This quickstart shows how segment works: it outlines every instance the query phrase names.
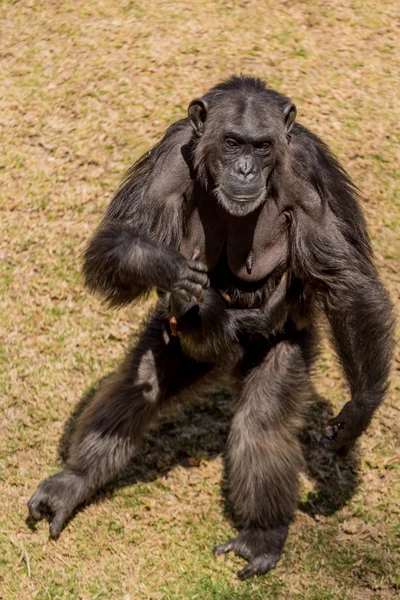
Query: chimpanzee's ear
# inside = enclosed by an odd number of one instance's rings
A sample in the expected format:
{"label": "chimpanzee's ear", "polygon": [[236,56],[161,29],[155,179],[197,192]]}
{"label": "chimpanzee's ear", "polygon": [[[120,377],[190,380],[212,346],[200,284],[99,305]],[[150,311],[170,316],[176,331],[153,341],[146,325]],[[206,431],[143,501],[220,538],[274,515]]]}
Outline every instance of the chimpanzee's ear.
{"label": "chimpanzee's ear", "polygon": [[197,136],[201,137],[204,131],[204,123],[206,119],[208,111],[208,107],[207,103],[203,98],[199,98],[192,101],[189,105],[188,110],[188,114],[191,125],[195,132]]}
{"label": "chimpanzee's ear", "polygon": [[285,105],[285,106],[283,110],[284,119],[286,131],[286,134],[289,134],[294,124],[297,112],[296,106],[292,103],[290,102]]}

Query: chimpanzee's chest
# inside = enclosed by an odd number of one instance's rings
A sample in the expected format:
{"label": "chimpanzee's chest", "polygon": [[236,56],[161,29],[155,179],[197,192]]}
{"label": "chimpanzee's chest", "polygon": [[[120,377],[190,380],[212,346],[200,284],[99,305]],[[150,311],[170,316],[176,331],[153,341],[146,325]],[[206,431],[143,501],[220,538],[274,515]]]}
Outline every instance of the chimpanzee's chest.
{"label": "chimpanzee's chest", "polygon": [[242,217],[232,217],[222,213],[218,207],[211,207],[207,210],[200,205],[194,206],[187,218],[180,250],[185,257],[189,259],[195,258],[205,263],[208,267],[209,273],[215,269],[224,253],[226,253],[226,264],[233,275],[242,281],[255,282],[267,277],[279,267],[286,264],[289,256],[289,229],[287,217],[278,208],[277,204],[272,200],[268,200],[264,205],[249,215]]}

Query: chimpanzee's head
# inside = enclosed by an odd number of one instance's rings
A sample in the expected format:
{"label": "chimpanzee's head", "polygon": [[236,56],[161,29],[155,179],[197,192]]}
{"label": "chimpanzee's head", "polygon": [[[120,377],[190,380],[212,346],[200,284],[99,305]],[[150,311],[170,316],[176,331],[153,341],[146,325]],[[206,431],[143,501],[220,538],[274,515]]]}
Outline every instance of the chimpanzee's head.
{"label": "chimpanzee's head", "polygon": [[248,77],[233,77],[227,81],[213,88],[203,97],[192,101],[189,106],[188,113],[191,124],[197,137],[194,152],[195,167],[203,184],[212,189],[219,202],[227,212],[235,216],[245,216],[254,210],[265,201],[268,183],[274,170],[283,158],[290,136],[290,131],[296,118],[296,108],[287,97],[266,88],[265,83],[261,80]]}

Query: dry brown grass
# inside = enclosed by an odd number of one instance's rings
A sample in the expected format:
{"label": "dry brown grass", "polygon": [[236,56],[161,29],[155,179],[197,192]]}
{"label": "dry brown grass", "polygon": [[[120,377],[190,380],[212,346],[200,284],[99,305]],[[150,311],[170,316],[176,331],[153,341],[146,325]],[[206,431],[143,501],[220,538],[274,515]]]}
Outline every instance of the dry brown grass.
{"label": "dry brown grass", "polygon": [[[0,315],[1,420],[0,467],[2,482],[0,505],[0,597],[7,599],[231,599],[398,599],[399,531],[399,424],[400,356],[397,348],[390,395],[352,459],[343,463],[316,449],[312,441],[305,439],[310,471],[304,479],[303,508],[297,515],[280,568],[262,579],[239,585],[233,574],[241,561],[234,558],[214,559],[209,553],[213,544],[231,535],[231,524],[224,510],[220,485],[222,470],[221,453],[229,417],[229,401],[220,395],[198,412],[185,414],[150,437],[141,460],[114,490],[110,489],[72,519],[58,543],[49,542],[45,523],[32,532],[25,523],[26,501],[42,478],[58,469],[60,439],[66,442],[65,425],[85,392],[114,368],[138,327],[143,310],[107,311],[84,290],[79,275],[80,252],[128,165],[156,140],[170,122],[183,116],[188,102],[227,75],[242,72],[260,75],[296,101],[300,120],[323,137],[335,150],[365,195],[364,205],[381,274],[398,308],[400,288],[400,169],[400,83],[400,15],[398,1],[198,1],[15,1],[0,1],[0,184],[1,234]],[[319,393],[333,405],[343,401],[345,389],[329,350],[321,358],[316,385]],[[310,416],[314,429],[330,409],[323,399]]]}

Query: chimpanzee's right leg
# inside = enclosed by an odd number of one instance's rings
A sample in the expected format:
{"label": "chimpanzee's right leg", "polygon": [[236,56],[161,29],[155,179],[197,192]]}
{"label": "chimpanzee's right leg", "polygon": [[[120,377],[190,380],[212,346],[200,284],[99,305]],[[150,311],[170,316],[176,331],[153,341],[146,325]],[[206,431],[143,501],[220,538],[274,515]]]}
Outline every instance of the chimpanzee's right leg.
{"label": "chimpanzee's right leg", "polygon": [[127,356],[117,373],[99,389],[93,400],[80,418],[66,467],[63,471],[43,481],[28,503],[30,514],[35,521],[51,515],[50,534],[53,538],[58,537],[65,522],[76,507],[87,499],[99,488],[114,478],[131,460],[147,428],[162,410],[176,398],[179,393],[193,384],[211,370],[211,366],[194,362],[182,353],[178,338],[171,337],[166,322],[156,313],[149,322],[137,345]]}

